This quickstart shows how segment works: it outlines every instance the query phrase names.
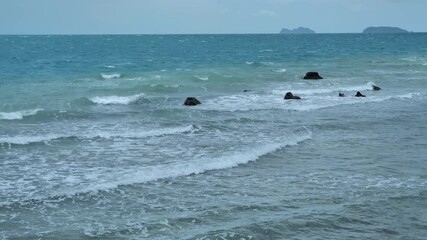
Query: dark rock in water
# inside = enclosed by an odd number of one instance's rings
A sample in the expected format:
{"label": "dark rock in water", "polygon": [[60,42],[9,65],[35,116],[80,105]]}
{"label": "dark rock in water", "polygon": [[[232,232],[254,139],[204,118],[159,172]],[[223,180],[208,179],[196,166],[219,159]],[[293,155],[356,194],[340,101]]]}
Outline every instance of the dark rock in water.
{"label": "dark rock in water", "polygon": [[310,80],[314,80],[323,79],[319,74],[318,72],[307,72],[303,78],[304,79]]}
{"label": "dark rock in water", "polygon": [[337,96],[341,97],[345,97],[345,94],[343,93],[339,93],[339,95]]}
{"label": "dark rock in water", "polygon": [[194,97],[189,97],[185,100],[184,105],[190,106],[194,106],[202,103],[197,99]]}
{"label": "dark rock in water", "polygon": [[250,90],[243,90],[243,92],[248,92],[252,90]]}
{"label": "dark rock in water", "polygon": [[355,96],[356,97],[367,97],[360,92],[360,91],[358,91]]}
{"label": "dark rock in water", "polygon": [[285,99],[302,99],[298,96],[294,96],[291,92],[287,92],[284,98]]}
{"label": "dark rock in water", "polygon": [[382,89],[381,88],[375,85],[372,85],[374,91],[378,91]]}

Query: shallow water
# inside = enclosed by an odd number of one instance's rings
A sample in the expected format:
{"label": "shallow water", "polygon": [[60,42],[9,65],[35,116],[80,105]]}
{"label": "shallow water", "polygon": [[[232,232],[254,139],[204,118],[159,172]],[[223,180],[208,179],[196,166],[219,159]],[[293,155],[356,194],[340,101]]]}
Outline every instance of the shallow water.
{"label": "shallow water", "polygon": [[[318,34],[314,35],[198,35],[0,36],[0,202],[0,238],[13,239],[336,239],[424,239],[427,226],[427,144],[426,115],[427,34]],[[306,71],[318,71],[325,79],[316,81],[301,80]],[[187,96],[197,97],[203,104],[193,107],[183,106]],[[303,99],[296,101],[283,100],[289,90]],[[382,91],[372,91],[372,84],[380,86]],[[367,98],[353,97],[360,90]],[[338,97],[339,92],[347,97]]]}

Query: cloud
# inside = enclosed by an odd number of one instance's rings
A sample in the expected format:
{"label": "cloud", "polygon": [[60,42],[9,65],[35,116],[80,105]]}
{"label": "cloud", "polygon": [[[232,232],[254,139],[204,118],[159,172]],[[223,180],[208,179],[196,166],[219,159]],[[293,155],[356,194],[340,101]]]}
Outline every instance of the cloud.
{"label": "cloud", "polygon": [[253,16],[264,17],[274,17],[279,15],[274,11],[268,10],[261,10],[253,14]]}

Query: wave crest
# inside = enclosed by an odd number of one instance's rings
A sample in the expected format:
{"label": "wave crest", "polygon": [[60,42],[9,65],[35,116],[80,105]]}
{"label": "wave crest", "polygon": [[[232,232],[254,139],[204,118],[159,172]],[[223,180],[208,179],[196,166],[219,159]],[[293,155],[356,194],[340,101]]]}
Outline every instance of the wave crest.
{"label": "wave crest", "polygon": [[81,191],[86,192],[113,189],[125,185],[129,185],[154,181],[161,179],[172,178],[204,173],[208,171],[232,168],[244,164],[255,161],[264,156],[271,153],[288,146],[293,146],[307,140],[311,139],[311,132],[308,132],[299,136],[295,136],[291,139],[273,142],[260,147],[244,149],[245,150],[212,159],[205,158],[189,161],[183,161],[186,163],[180,163],[167,165],[146,167],[131,172],[121,173],[119,178],[105,183],[94,184]]}
{"label": "wave crest", "polygon": [[[243,94],[226,96],[222,96],[205,101],[203,105],[200,105],[199,109],[213,111],[223,111],[227,112],[246,111],[264,110],[271,109],[278,109],[296,111],[309,111],[344,105],[346,105],[381,102],[396,99],[411,99],[422,95],[419,93],[408,93],[400,95],[379,96],[373,95],[363,98],[358,98],[350,95],[344,98],[339,98],[337,95],[331,96],[318,95],[307,91],[302,96],[302,101],[287,101],[283,100],[283,92],[281,91],[277,94],[268,95],[250,94]],[[295,91],[295,93],[299,95],[302,91]]]}
{"label": "wave crest", "polygon": [[0,144],[13,145],[26,145],[38,143],[46,143],[57,140],[66,139],[77,139],[88,140],[98,138],[108,139],[119,138],[141,138],[156,137],[168,135],[187,133],[192,133],[200,130],[200,127],[191,125],[187,126],[167,128],[141,131],[143,130],[125,131],[109,132],[100,130],[86,133],[66,134],[50,134],[34,136],[12,136],[0,137]]}
{"label": "wave crest", "polygon": [[28,110],[25,110],[13,112],[0,112],[0,120],[20,120],[27,116],[29,116],[37,114],[38,112],[44,110],[42,109],[32,109]]}
{"label": "wave crest", "polygon": [[279,69],[273,70],[273,72],[280,73],[284,73],[288,70],[286,68],[283,68]]}
{"label": "wave crest", "polygon": [[145,94],[141,93],[139,94],[138,94],[130,96],[114,96],[116,95],[110,96],[106,96],[100,97],[98,96],[88,99],[92,102],[97,104],[108,105],[126,105],[137,102],[141,97],[145,96]]}
{"label": "wave crest", "polygon": [[51,134],[46,134],[48,135],[32,136],[22,136],[4,137],[0,138],[0,144],[19,145],[26,145],[34,143],[46,143],[53,140],[58,139],[65,136]]}
{"label": "wave crest", "polygon": [[121,78],[123,76],[120,73],[108,74],[101,73],[100,75],[102,79],[108,80],[113,79]]}
{"label": "wave crest", "polygon": [[359,91],[365,91],[372,90],[372,86],[376,84],[372,82],[368,82],[368,83],[362,85],[350,86],[334,86],[330,88],[326,88],[306,89],[283,89],[283,88],[275,90],[272,91],[273,94],[278,94],[282,95],[286,92],[290,92],[303,95],[309,95],[320,94],[337,92],[342,91],[342,92]]}

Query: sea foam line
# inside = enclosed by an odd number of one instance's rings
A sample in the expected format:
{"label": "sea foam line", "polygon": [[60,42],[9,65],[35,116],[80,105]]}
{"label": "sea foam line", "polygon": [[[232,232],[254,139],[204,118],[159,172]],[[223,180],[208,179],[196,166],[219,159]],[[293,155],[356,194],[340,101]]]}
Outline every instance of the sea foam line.
{"label": "sea foam line", "polygon": [[63,136],[54,134],[46,134],[48,135],[32,136],[18,136],[8,137],[10,136],[4,137],[0,137],[0,144],[8,144],[21,145],[25,145],[33,143],[45,143],[53,140],[58,139],[65,136]]}
{"label": "sea foam line", "polygon": [[[411,99],[416,96],[420,96],[420,93],[408,93],[406,94],[391,96],[375,97],[369,96],[365,98],[360,98],[352,96],[347,97],[343,98],[335,97],[326,97],[318,98],[310,100],[310,102],[302,104],[289,105],[287,108],[288,110],[301,111],[308,111],[321,109],[338,106],[345,105],[361,104],[368,103],[373,103],[382,102],[394,99]],[[328,99],[330,101],[324,101]],[[324,103],[318,103],[323,102]]]}
{"label": "sea foam line", "polygon": [[124,132],[106,132],[98,131],[86,133],[70,134],[50,134],[35,136],[27,136],[23,135],[19,136],[10,136],[0,137],[0,144],[17,145],[26,145],[34,143],[47,143],[56,140],[70,138],[76,138],[84,140],[88,140],[96,138],[110,139],[117,138],[143,138],[154,137],[184,133],[193,133],[201,129],[201,128],[197,126],[190,125],[181,127],[167,128],[153,130],[143,131],[138,131],[136,130]]}
{"label": "sea foam line", "polygon": [[32,109],[28,110],[24,110],[13,112],[0,112],[0,120],[20,120],[27,116],[29,116],[37,114],[38,112],[44,110],[42,109]]}
{"label": "sea foam line", "polygon": [[341,91],[345,92],[352,91],[363,91],[372,90],[374,84],[375,85],[372,81],[367,83],[363,85],[351,86],[341,86],[343,87],[338,86],[334,86],[331,88],[310,89],[285,89],[273,90],[272,93],[275,94],[283,94],[283,96],[285,92],[291,92],[295,94],[310,95],[328,93]]}
{"label": "sea foam line", "polygon": [[184,133],[193,133],[201,129],[199,128],[201,127],[190,125],[189,126],[170,128],[152,130],[137,132],[139,131],[133,131],[122,133],[117,133],[101,132],[95,133],[85,136],[82,137],[85,138],[89,138],[89,139],[98,137],[107,139],[116,138],[143,138],[159,136],[170,135]]}
{"label": "sea foam line", "polygon": [[[214,99],[207,100],[204,104],[200,105],[199,109],[230,112],[243,111],[266,110],[279,109],[297,111],[308,111],[344,105],[358,104],[380,102],[396,99],[411,99],[422,94],[419,93],[408,93],[400,95],[380,96],[371,95],[364,98],[360,98],[352,96],[349,96],[342,98],[337,95],[331,96],[314,95],[308,97],[302,96],[302,100],[295,101],[283,100],[283,93],[279,96],[275,95],[244,94],[225,96],[221,96]],[[296,94],[300,94],[297,91]]]}
{"label": "sea foam line", "polygon": [[[271,141],[264,145],[251,148],[247,147],[238,152],[230,153],[221,157],[211,158],[199,158],[188,161],[185,160],[175,164],[167,164],[155,166],[135,168],[128,170],[111,173],[112,175],[94,179],[94,182],[88,183],[87,186],[77,185],[82,187],[78,189],[74,188],[53,193],[46,198],[58,198],[63,199],[84,193],[96,193],[99,191],[108,191],[122,186],[148,182],[163,179],[172,178],[204,173],[208,171],[224,169],[236,167],[243,164],[256,161],[261,157],[288,146],[294,146],[311,138],[312,133],[308,130],[300,135],[294,135],[286,140],[282,139],[275,139],[278,141]],[[34,199],[42,201],[47,197],[30,197]]]}
{"label": "sea foam line", "polygon": [[291,139],[274,142],[268,144],[260,147],[250,148],[245,149],[239,152],[212,159],[203,158],[201,159],[188,161],[183,160],[184,163],[155,166],[141,168],[137,170],[133,170],[126,172],[120,172],[115,180],[97,184],[95,183],[88,187],[82,190],[82,192],[93,192],[113,189],[125,185],[129,185],[148,182],[163,179],[180,177],[195,174],[201,174],[208,171],[224,169],[236,167],[240,165],[255,161],[263,156],[288,146],[294,146],[311,138],[311,131],[303,135],[295,136]]}
{"label": "sea foam line", "polygon": [[110,96],[104,96],[100,97],[98,96],[88,99],[94,103],[98,104],[109,105],[117,104],[118,105],[127,105],[135,102],[145,95],[146,94],[141,93],[139,94],[138,94],[130,96],[114,96],[116,95]]}

